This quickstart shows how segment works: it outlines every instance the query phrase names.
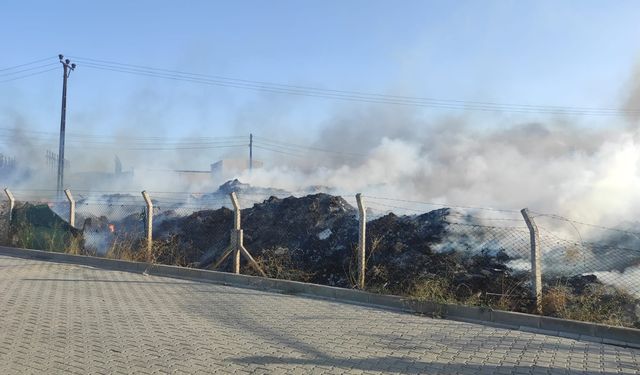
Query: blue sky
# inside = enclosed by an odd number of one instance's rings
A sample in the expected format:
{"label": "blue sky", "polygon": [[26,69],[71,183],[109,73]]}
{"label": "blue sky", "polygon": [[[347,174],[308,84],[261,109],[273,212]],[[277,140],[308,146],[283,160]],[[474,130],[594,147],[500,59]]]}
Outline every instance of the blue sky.
{"label": "blue sky", "polygon": [[[57,54],[253,80],[344,90],[473,101],[605,108],[619,107],[628,93],[631,77],[640,62],[640,2],[628,1],[274,1],[64,1],[4,1],[0,6],[0,33],[5,52],[0,69],[50,56],[55,63]],[[304,140],[313,138],[339,112],[375,110],[377,105],[275,94],[158,79],[92,69],[80,65],[70,78],[68,132],[130,136],[215,136],[242,135],[251,132]],[[61,74],[60,70],[0,84],[0,127],[56,132],[59,125]],[[430,120],[448,116],[464,116],[483,124],[545,120],[542,115],[480,113],[412,108],[413,116]],[[588,126],[607,126],[618,118],[580,117],[572,120]]]}

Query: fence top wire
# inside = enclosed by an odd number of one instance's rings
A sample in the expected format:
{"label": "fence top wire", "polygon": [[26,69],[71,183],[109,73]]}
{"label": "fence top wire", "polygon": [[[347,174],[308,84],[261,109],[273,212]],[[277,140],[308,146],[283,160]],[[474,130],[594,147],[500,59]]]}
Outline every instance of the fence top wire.
{"label": "fence top wire", "polygon": [[[102,203],[90,202],[80,202],[75,204],[77,208],[94,206],[97,207],[121,207],[125,208],[132,207],[138,208],[141,207],[145,207],[145,206],[144,202],[137,203],[133,203],[109,202],[111,203],[106,202]],[[67,203],[69,202],[65,202],[63,203]]]}
{"label": "fence top wire", "polygon": [[636,237],[640,238],[640,232],[633,231],[617,228],[609,227],[601,225],[583,222],[578,220],[572,219],[555,214],[549,214],[536,212],[532,212],[534,215],[534,217],[546,217],[574,224],[582,225],[602,230],[615,232],[632,235]]}
{"label": "fence top wire", "polygon": [[617,249],[618,250],[640,253],[640,249],[636,248],[632,248],[617,246],[601,243],[589,241],[584,241],[581,237],[579,241],[564,238],[557,235],[553,231],[539,225],[538,226],[539,229],[543,229],[543,231],[540,231],[541,241],[548,243],[549,239],[558,243],[564,243],[565,246],[570,245],[579,246],[585,248]]}
{"label": "fence top wire", "polygon": [[471,206],[466,206],[449,204],[429,202],[420,201],[395,198],[386,197],[372,196],[365,195],[364,198],[378,200],[399,202],[439,207],[448,208],[468,209],[501,212],[510,213],[514,213],[518,214],[521,212],[519,210],[505,209],[499,209],[487,207]]}
{"label": "fence top wire", "polygon": [[[454,222],[453,220],[463,221],[463,223],[480,224],[480,225],[493,226],[485,223],[490,222],[520,223],[522,228],[526,227],[518,211],[518,217],[514,217],[512,213],[497,212],[498,216],[488,216],[484,215],[480,216],[473,210],[467,211],[454,207],[445,207],[450,209],[447,215],[446,215],[450,222]],[[366,203],[367,207],[383,212],[392,212],[396,209],[399,214],[409,212],[409,213],[420,214],[428,212],[428,210],[420,209],[413,207],[409,207],[383,203],[377,200],[377,198],[369,199],[367,196]]]}
{"label": "fence top wire", "polygon": [[[449,204],[371,195],[364,195],[365,203],[367,207],[382,213],[387,213],[395,210],[413,213],[425,213],[430,210],[417,208],[416,205],[458,209],[449,213],[448,217],[466,220],[516,222],[522,222],[519,210]],[[155,204],[174,204],[180,207],[197,209],[202,208],[208,209],[212,206],[230,206],[230,199],[217,196],[217,192],[157,191],[148,191]],[[76,204],[106,204],[126,206],[144,204],[139,191],[71,189],[76,195]],[[318,188],[317,191],[304,190],[293,192],[287,192],[271,191],[267,189],[263,192],[239,192],[238,197],[243,205],[261,203],[270,196],[281,198],[300,196],[322,192],[334,195],[340,195],[355,207],[355,193]],[[57,191],[53,189],[12,189],[16,201],[53,204],[65,204],[69,202],[64,198],[59,198],[54,195]],[[566,222],[572,225],[580,238],[580,242],[584,242],[576,225],[581,225],[597,229],[630,235],[640,239],[640,232],[631,230],[603,226],[565,217],[560,215],[531,211],[532,217],[546,217]],[[492,216],[480,216],[474,211],[484,211],[500,213],[507,215],[518,215],[518,217]],[[104,194],[101,196],[94,196],[94,194]],[[466,212],[459,210],[471,210]]]}

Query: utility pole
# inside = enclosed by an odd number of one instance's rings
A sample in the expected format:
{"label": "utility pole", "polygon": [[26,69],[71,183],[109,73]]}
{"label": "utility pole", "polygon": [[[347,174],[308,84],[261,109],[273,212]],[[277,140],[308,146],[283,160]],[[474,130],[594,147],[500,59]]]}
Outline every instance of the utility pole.
{"label": "utility pole", "polygon": [[252,134],[250,133],[249,152],[249,168],[250,174],[252,171],[253,163],[252,156],[253,138]]}
{"label": "utility pole", "polygon": [[63,60],[64,56],[60,54],[58,55],[60,62],[63,66],[63,81],[62,102],[61,115],[60,132],[59,145],[58,162],[57,185],[57,197],[61,198],[63,190],[64,166],[65,131],[66,111],[67,80],[71,71],[75,69],[76,65],[74,62],[72,65],[70,59]]}

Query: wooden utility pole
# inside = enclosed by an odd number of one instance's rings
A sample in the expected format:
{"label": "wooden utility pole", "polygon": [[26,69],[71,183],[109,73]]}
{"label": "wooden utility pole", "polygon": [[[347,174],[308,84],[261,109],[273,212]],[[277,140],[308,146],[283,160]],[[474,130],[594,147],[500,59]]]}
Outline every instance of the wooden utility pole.
{"label": "wooden utility pole", "polygon": [[69,59],[63,60],[65,58],[61,53],[59,56],[60,62],[63,66],[63,81],[62,102],[61,115],[60,132],[59,145],[58,162],[57,185],[57,197],[61,198],[63,189],[64,169],[64,160],[65,138],[66,107],[67,81],[71,71],[75,69],[76,64],[72,64]]}

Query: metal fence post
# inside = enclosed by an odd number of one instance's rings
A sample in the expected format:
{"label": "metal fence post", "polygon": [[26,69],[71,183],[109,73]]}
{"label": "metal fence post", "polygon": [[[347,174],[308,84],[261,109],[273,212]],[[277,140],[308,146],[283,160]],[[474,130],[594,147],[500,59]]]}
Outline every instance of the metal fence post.
{"label": "metal fence post", "polygon": [[152,235],[153,225],[153,204],[151,199],[149,195],[146,191],[142,191],[142,195],[144,199],[146,204],[145,227],[146,242],[147,252],[147,261],[150,262],[152,261],[152,253],[153,239]]}
{"label": "metal fence post", "polygon": [[9,225],[10,225],[12,218],[13,210],[15,206],[15,199],[11,191],[7,188],[5,188],[4,191],[9,201],[9,206],[8,215]]}
{"label": "metal fence post", "polygon": [[542,312],[542,298],[541,257],[539,233],[537,226],[530,214],[528,208],[523,208],[521,213],[530,231],[531,255],[531,270],[532,294],[535,299],[536,306],[536,310],[540,315]]}
{"label": "metal fence post", "polygon": [[8,218],[6,234],[7,241],[10,241],[11,228],[12,222],[13,212],[15,205],[15,199],[11,191],[7,188],[5,188],[4,191],[9,201],[9,206],[8,215],[7,213]]}
{"label": "metal fence post", "polygon": [[235,246],[234,253],[234,260],[233,267],[234,273],[239,274],[240,272],[240,249],[243,244],[243,234],[241,228],[241,210],[235,192],[231,192],[230,197],[232,204],[234,208],[234,229],[232,235],[232,242],[232,246]]}
{"label": "metal fence post", "polygon": [[356,196],[359,214],[359,225],[358,248],[358,286],[361,290],[365,288],[365,271],[366,273],[365,264],[366,260],[365,256],[366,254],[365,250],[366,242],[366,211],[364,203],[360,192]]}
{"label": "metal fence post", "polygon": [[69,189],[65,189],[64,192],[69,202],[69,222],[70,226],[75,228],[75,213],[76,203]]}
{"label": "metal fence post", "polygon": [[234,252],[234,273],[239,274],[240,272],[240,258],[241,254],[245,257],[251,266],[264,277],[268,277],[266,274],[244,246],[243,241],[243,231],[241,228],[241,209],[235,192],[231,192],[230,196],[234,209],[234,227],[231,232],[230,237],[230,244],[223,253],[219,260],[214,264],[213,269],[218,268],[222,263],[225,260]]}

